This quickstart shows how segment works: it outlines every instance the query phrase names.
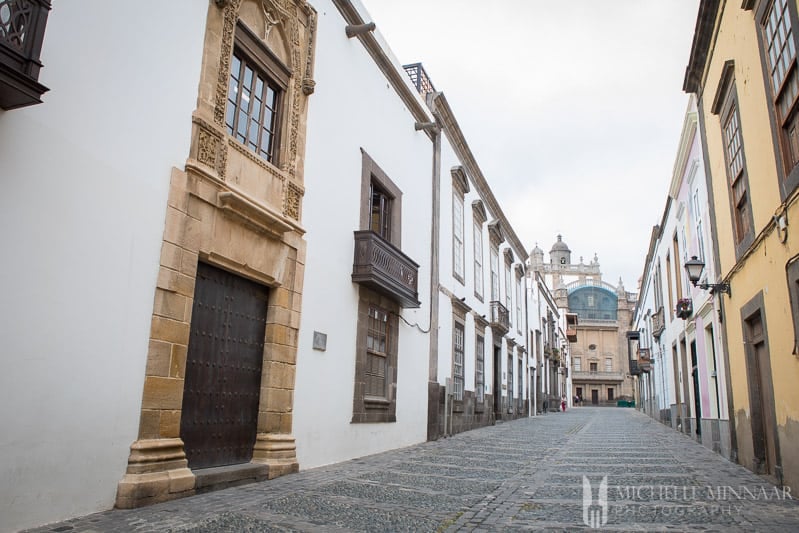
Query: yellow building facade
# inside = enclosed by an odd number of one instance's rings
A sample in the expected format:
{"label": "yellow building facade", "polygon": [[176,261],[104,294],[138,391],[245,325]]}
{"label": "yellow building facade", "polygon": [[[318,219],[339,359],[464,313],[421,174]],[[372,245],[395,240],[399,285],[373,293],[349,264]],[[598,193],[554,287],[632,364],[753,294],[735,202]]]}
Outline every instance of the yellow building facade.
{"label": "yellow building facade", "polygon": [[685,76],[684,91],[698,95],[702,139],[706,148],[705,163],[713,220],[713,250],[719,279],[704,279],[699,283],[730,284],[728,293],[722,287],[710,288],[721,301],[722,318],[729,361],[732,404],[732,457],[748,468],[786,486],[799,486],[799,351],[797,347],[799,284],[799,172],[799,66],[797,62],[799,11],[796,0],[748,0],[743,3],[712,0],[700,4],[690,61]]}

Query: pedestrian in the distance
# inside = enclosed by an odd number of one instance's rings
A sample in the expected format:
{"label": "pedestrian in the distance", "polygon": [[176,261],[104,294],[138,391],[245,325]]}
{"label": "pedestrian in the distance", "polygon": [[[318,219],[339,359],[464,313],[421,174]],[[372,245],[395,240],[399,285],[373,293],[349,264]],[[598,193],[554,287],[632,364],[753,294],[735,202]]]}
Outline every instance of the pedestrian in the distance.
{"label": "pedestrian in the distance", "polygon": [[567,403],[566,396],[565,393],[562,397],[561,404],[562,411],[565,412],[566,410],[566,405]]}

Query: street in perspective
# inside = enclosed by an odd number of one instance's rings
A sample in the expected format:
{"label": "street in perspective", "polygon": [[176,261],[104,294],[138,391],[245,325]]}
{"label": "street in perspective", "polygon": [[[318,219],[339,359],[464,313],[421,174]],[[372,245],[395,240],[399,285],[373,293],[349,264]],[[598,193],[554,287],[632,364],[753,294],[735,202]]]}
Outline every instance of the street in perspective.
{"label": "street in perspective", "polygon": [[0,0],[0,531],[465,531],[548,530],[799,531],[799,182],[799,0],[434,0],[80,0]]}
{"label": "street in perspective", "polygon": [[486,427],[447,438],[285,476],[270,482],[235,487],[134,510],[113,510],[36,529],[31,532],[156,531],[194,532],[239,531],[368,531],[375,532],[516,531],[591,529],[592,513],[600,530],[744,531],[795,531],[799,525],[799,504],[789,487],[778,487],[738,465],[732,464],[687,436],[674,432],[633,409],[580,407]]}

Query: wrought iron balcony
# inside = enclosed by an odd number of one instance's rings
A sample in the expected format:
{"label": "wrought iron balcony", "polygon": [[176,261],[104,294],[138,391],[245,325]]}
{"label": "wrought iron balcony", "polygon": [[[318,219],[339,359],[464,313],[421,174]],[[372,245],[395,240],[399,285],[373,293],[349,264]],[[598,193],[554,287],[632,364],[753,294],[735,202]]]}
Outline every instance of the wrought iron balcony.
{"label": "wrought iron balcony", "polygon": [[498,301],[490,301],[490,324],[491,328],[499,332],[503,335],[509,331],[509,313],[506,307]]}
{"label": "wrought iron balcony", "polygon": [[424,96],[428,93],[435,92],[435,88],[434,87],[421,63],[417,63],[402,66],[411,79],[411,81],[419,93]]}
{"label": "wrought iron balcony", "polygon": [[384,294],[398,301],[402,307],[419,307],[418,294],[418,270],[419,266],[399,249],[372,231],[354,231],[355,247],[352,281],[364,285]]}
{"label": "wrought iron balcony", "polygon": [[664,308],[661,306],[658,310],[652,317],[652,328],[654,338],[659,338],[665,330],[665,319]]}
{"label": "wrought iron balcony", "polygon": [[637,360],[631,360],[629,361],[630,367],[630,374],[633,375],[637,376],[642,374],[642,372],[640,368]]}
{"label": "wrought iron balcony", "polygon": [[38,82],[39,72],[42,67],[40,55],[48,13],[51,8],[50,0],[0,0],[0,109],[11,109],[40,103],[42,94],[49,90]]}

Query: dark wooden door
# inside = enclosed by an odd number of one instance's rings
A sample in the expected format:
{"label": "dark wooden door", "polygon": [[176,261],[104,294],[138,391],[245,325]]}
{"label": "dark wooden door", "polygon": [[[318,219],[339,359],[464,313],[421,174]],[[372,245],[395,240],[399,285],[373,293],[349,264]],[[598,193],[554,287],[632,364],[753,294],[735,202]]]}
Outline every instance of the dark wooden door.
{"label": "dark wooden door", "polygon": [[599,391],[596,389],[592,389],[591,392],[591,397],[592,405],[598,405],[599,401]]}
{"label": "dark wooden door", "polygon": [[198,267],[188,349],[180,431],[190,468],[202,468],[249,462],[256,436],[267,305],[267,288],[214,267],[200,263]]}

